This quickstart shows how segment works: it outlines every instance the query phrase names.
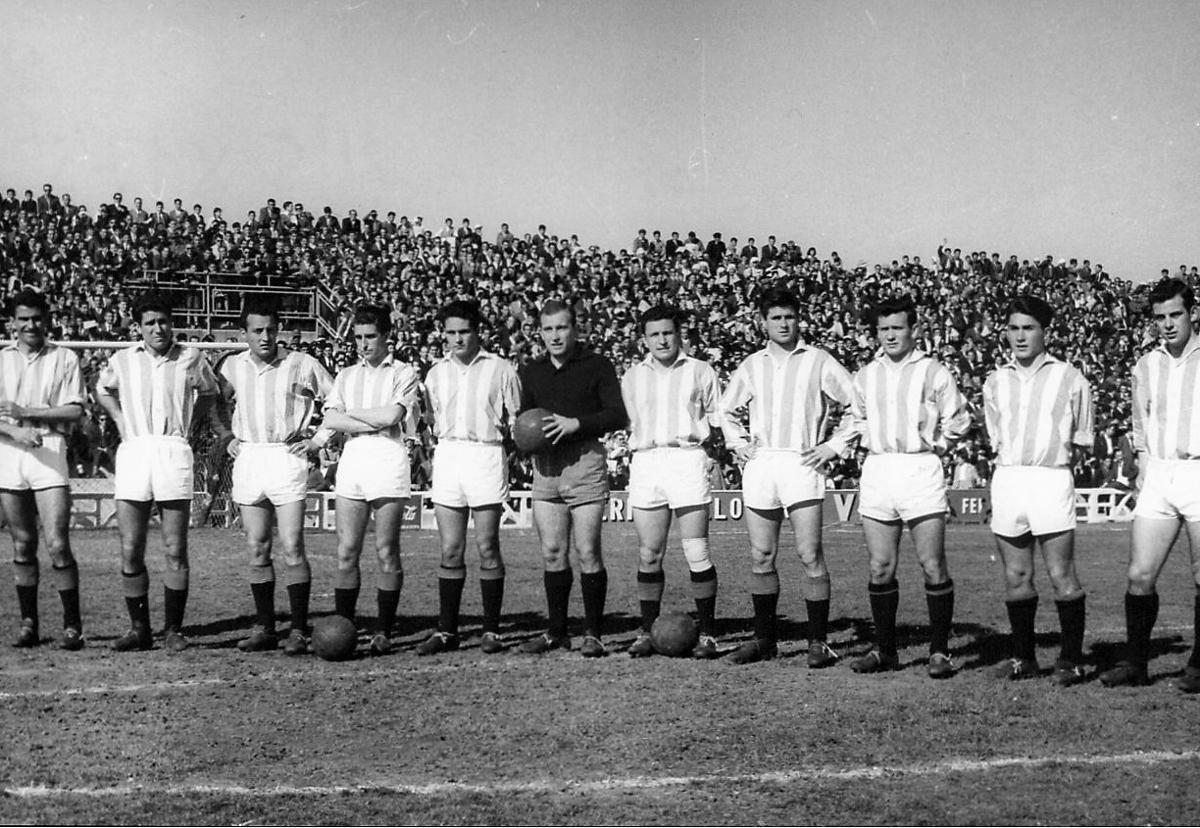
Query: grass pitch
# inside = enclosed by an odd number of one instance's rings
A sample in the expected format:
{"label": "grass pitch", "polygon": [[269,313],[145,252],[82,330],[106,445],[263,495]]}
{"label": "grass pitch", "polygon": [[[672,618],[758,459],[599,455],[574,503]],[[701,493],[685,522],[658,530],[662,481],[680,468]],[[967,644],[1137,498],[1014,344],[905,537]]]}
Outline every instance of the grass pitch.
{"label": "grass pitch", "polygon": [[[949,681],[933,682],[924,673],[926,618],[920,571],[908,548],[901,566],[901,672],[856,676],[843,664],[818,672],[804,667],[803,604],[795,555],[782,554],[782,658],[750,666],[660,658],[632,661],[621,650],[637,632],[636,540],[629,524],[605,527],[612,655],[589,661],[574,653],[484,656],[477,648],[479,585],[469,577],[464,603],[466,647],[438,657],[418,658],[413,651],[437,623],[437,536],[413,533],[403,538],[406,575],[397,653],[336,663],[235,650],[252,621],[239,533],[216,529],[192,533],[191,651],[116,654],[106,646],[126,628],[115,532],[78,532],[72,537],[82,570],[87,648],[80,653],[0,648],[1,822],[273,824],[301,823],[632,824],[1144,823],[1195,824],[1200,817],[1193,781],[1200,770],[1200,699],[1179,694],[1174,682],[1189,653],[1194,592],[1185,549],[1178,548],[1164,572],[1150,688],[1107,690],[1094,680],[1064,691],[1046,679],[998,683],[985,669],[1007,657],[1000,570],[986,529],[952,526],[947,541],[957,594],[954,654],[963,671]],[[1089,595],[1087,648],[1097,669],[1119,656],[1128,528],[1080,527],[1078,565]],[[869,647],[865,551],[857,528],[828,528],[825,538],[834,583],[832,644],[844,655]],[[539,555],[533,532],[513,531],[502,536],[508,571],[504,633],[515,642],[541,631],[544,608]],[[720,576],[720,641],[729,649],[751,634],[744,533],[721,526],[711,544]],[[313,532],[307,538],[314,569],[313,614],[332,612],[334,536]],[[1048,669],[1055,656],[1058,626],[1048,585],[1040,576],[1039,659]],[[672,550],[664,611],[691,609],[683,556]],[[361,614],[373,615],[373,555],[365,555]],[[57,598],[43,583],[43,633],[56,629]],[[15,598],[0,599],[0,630],[16,631]],[[161,621],[160,585],[154,578],[153,613]],[[576,587],[572,615],[583,614]],[[162,562],[152,547],[152,571]]]}

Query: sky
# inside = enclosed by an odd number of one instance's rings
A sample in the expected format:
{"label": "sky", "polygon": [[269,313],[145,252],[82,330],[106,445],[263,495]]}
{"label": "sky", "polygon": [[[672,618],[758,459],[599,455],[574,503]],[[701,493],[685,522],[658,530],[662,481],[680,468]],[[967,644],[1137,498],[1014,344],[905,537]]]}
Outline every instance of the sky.
{"label": "sky", "polygon": [[397,211],[436,229],[446,217],[480,223],[490,238],[504,221],[520,234],[545,224],[551,232],[612,249],[629,246],[639,228],[798,242],[851,263],[934,256],[939,243],[1033,259],[1046,255],[1103,263],[1109,272],[1141,282],[1179,264],[1200,264],[1200,8],[1195,2],[674,2],[416,0],[140,2],[0,0],[0,187],[38,190],[45,181],[93,209],[113,194],[221,207],[231,221],[272,198],[304,202],[308,209]]}

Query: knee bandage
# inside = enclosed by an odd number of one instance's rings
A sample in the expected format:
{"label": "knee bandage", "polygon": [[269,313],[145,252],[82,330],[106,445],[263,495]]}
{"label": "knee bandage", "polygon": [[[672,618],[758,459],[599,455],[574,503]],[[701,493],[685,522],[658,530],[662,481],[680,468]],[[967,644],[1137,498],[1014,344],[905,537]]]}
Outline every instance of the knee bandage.
{"label": "knee bandage", "polygon": [[683,538],[682,545],[684,554],[691,572],[701,572],[713,567],[710,558],[707,538]]}

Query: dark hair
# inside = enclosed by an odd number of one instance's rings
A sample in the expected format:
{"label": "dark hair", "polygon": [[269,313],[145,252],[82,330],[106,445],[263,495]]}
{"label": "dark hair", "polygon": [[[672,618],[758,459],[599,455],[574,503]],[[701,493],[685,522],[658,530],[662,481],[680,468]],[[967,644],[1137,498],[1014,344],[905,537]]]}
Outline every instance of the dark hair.
{"label": "dark hair", "polygon": [[884,300],[868,310],[866,318],[871,327],[877,327],[880,318],[900,313],[905,313],[909,327],[915,326],[917,319],[917,309],[911,296],[905,295]]}
{"label": "dark hair", "polygon": [[761,316],[765,318],[770,309],[778,307],[793,309],[798,315],[800,311],[800,300],[793,291],[781,286],[771,288],[764,292],[758,303],[758,308]]}
{"label": "dark hair", "polygon": [[1039,297],[1028,294],[1023,294],[1013,298],[1010,302],[1005,316],[1010,318],[1014,314],[1021,314],[1031,316],[1044,328],[1048,328],[1054,316],[1054,311],[1051,305]]}
{"label": "dark hair", "polygon": [[49,317],[50,311],[48,302],[44,294],[29,288],[24,288],[10,297],[8,304],[9,316],[15,316],[17,307],[22,306],[42,311],[43,316]]}
{"label": "dark hair", "polygon": [[392,331],[391,309],[384,305],[377,305],[366,304],[358,306],[355,310],[352,325],[374,325],[378,333],[383,336],[387,336]]}
{"label": "dark hair", "polygon": [[472,332],[478,332],[482,323],[482,318],[479,303],[467,300],[454,300],[443,306],[436,315],[436,322],[443,324],[449,318],[457,318],[465,320]]}
{"label": "dark hair", "polygon": [[669,306],[660,304],[650,308],[641,315],[638,323],[642,333],[645,334],[649,323],[660,321],[672,321],[677,333],[682,329],[683,314],[677,309]]}
{"label": "dark hair", "polygon": [[242,306],[239,315],[239,322],[242,329],[246,330],[248,315],[270,316],[277,325],[279,321],[279,303],[275,297],[267,294],[248,294],[244,295]]}
{"label": "dark hair", "polygon": [[554,315],[566,311],[569,315],[569,321],[574,326],[577,322],[574,308],[561,300],[555,299],[549,299],[543,304],[539,313],[539,320],[548,316]]}
{"label": "dark hair", "polygon": [[1148,298],[1147,309],[1152,310],[1154,304],[1166,302],[1178,296],[1183,300],[1184,308],[1189,311],[1194,306],[1195,300],[1194,294],[1190,286],[1183,280],[1171,277],[1162,279],[1155,284],[1151,290]]}
{"label": "dark hair", "polygon": [[160,312],[171,320],[174,308],[170,297],[166,294],[152,291],[141,294],[133,306],[133,317],[141,324],[144,313],[148,311]]}

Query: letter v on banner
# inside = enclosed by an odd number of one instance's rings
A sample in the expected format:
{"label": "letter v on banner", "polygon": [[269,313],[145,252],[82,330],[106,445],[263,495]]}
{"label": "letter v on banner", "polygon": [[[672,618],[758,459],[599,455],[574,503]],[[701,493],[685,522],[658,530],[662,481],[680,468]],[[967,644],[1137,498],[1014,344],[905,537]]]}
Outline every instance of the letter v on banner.
{"label": "letter v on banner", "polygon": [[853,514],[857,499],[858,494],[857,490],[843,491],[833,491],[828,493],[832,499],[838,522],[847,523],[853,521]]}

